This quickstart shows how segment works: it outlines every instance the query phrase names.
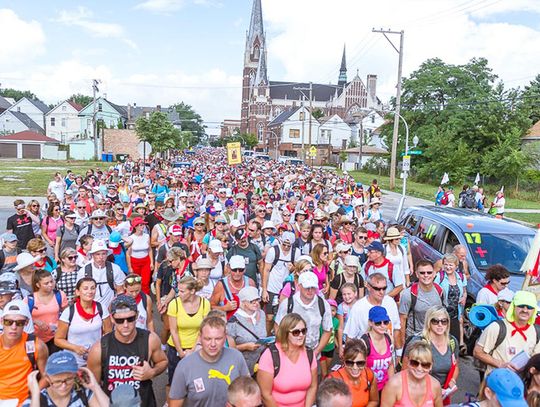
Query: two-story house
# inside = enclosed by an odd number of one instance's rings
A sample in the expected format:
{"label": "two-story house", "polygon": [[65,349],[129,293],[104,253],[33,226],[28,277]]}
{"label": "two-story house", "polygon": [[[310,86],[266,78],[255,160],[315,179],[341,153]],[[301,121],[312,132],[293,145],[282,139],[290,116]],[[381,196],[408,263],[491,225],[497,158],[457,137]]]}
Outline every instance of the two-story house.
{"label": "two-story house", "polygon": [[[119,128],[119,122],[121,127],[125,128],[127,121],[127,113],[126,109],[119,105],[113,103],[102,97],[95,100],[95,115],[96,123],[101,123],[106,128]],[[79,111],[78,115],[79,119],[81,138],[93,138],[93,127],[94,107],[94,103],[93,101]]]}
{"label": "two-story house", "polygon": [[48,106],[39,100],[23,97],[7,109],[9,111],[23,113],[32,119],[42,130],[45,129],[45,114],[50,110]]}
{"label": "two-story house", "polygon": [[12,134],[29,130],[37,132],[43,134],[45,133],[44,129],[31,119],[27,114],[17,111],[6,110],[0,114],[0,135]]}
{"label": "two-story house", "polygon": [[46,135],[59,141],[64,144],[71,139],[78,138],[81,132],[79,113],[83,108],[81,105],[69,100],[65,100],[56,106],[45,115],[46,127]]}

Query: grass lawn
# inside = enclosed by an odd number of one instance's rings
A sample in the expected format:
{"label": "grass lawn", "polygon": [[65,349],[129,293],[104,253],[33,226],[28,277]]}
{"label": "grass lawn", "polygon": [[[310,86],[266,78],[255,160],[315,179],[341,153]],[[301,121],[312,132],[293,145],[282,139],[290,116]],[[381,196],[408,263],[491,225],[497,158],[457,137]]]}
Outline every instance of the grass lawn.
{"label": "grass lawn", "polygon": [[505,215],[508,219],[509,218],[529,223],[535,227],[540,224],[540,213],[520,213],[509,212],[505,213]]}
{"label": "grass lawn", "polygon": [[53,174],[58,170],[64,175],[68,169],[72,170],[75,174],[79,174],[83,175],[89,169],[108,169],[112,163],[89,161],[64,161],[42,160],[0,160],[0,196],[45,196],[48,184],[53,178]]}
{"label": "grass lawn", "polygon": [[[437,190],[436,186],[409,181],[407,183],[407,191],[408,195],[433,201]],[[371,174],[358,171],[353,171],[348,173],[359,181],[369,186],[375,177],[378,181],[380,188],[389,190],[389,177],[385,176],[378,176]],[[529,200],[513,198],[506,198],[506,208],[525,209],[540,209],[540,202],[537,200]],[[396,182],[395,192],[402,192],[402,180],[398,178]],[[461,188],[454,185],[456,195],[456,199]],[[488,196],[488,203],[494,196]],[[530,214],[518,214],[526,216]]]}

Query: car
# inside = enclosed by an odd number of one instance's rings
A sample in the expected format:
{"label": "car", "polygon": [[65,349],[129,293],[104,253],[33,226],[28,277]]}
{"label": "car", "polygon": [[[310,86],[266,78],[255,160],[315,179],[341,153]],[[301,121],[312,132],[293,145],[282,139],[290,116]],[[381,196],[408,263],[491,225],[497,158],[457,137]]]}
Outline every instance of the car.
{"label": "car", "polygon": [[254,155],[253,153],[252,159],[257,160],[261,160],[270,161],[270,159],[271,159],[269,155],[260,153],[255,153]]}
{"label": "car", "polygon": [[250,150],[245,150],[242,152],[242,156],[246,158],[251,158],[255,153],[254,151]]}
{"label": "car", "polygon": [[486,214],[462,208],[450,208],[426,205],[407,208],[400,218],[399,223],[404,226],[410,238],[411,252],[414,262],[421,259],[428,259],[434,262],[440,259],[444,254],[451,253],[456,245],[461,244],[467,248],[467,259],[471,276],[468,281],[467,290],[470,297],[469,302],[474,300],[478,292],[486,283],[484,276],[486,269],[492,265],[499,263],[508,269],[511,275],[509,288],[515,291],[520,290],[523,284],[524,276],[520,269],[528,253],[536,232],[531,228],[517,222],[506,219],[498,219]]}
{"label": "car", "polygon": [[183,162],[175,162],[173,163],[173,167],[174,169],[179,168],[189,168],[191,167],[191,163],[189,162],[185,162],[185,161]]}
{"label": "car", "polygon": [[302,160],[298,158],[294,157],[282,156],[280,156],[278,160],[280,162],[288,164],[297,165],[302,165],[304,164]]}

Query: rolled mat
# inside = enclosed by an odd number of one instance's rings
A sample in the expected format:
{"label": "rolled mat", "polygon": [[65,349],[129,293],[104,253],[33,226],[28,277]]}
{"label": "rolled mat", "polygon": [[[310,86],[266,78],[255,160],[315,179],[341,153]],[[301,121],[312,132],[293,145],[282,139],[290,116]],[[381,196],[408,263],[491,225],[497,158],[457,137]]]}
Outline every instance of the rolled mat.
{"label": "rolled mat", "polygon": [[494,306],[490,305],[485,305],[474,305],[470,308],[468,316],[469,319],[472,324],[481,329],[483,329],[496,320],[500,319]]}

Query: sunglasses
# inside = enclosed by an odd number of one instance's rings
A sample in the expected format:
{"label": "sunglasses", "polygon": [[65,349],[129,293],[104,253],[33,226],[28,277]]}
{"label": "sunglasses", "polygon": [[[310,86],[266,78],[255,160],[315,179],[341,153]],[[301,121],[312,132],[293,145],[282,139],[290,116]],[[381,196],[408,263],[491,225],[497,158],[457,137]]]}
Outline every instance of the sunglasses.
{"label": "sunglasses", "polygon": [[305,336],[307,332],[307,328],[304,328],[300,329],[296,329],[288,331],[292,334],[293,337],[297,337],[301,335]]}
{"label": "sunglasses", "polygon": [[292,215],[290,214],[282,214],[283,217],[289,217]]}
{"label": "sunglasses", "polygon": [[233,272],[243,272],[246,270],[243,268],[235,268],[230,270]]}
{"label": "sunglasses", "polygon": [[134,315],[134,316],[123,318],[113,318],[116,324],[120,325],[124,324],[124,322],[132,323],[137,319],[137,315]]}
{"label": "sunglasses", "polygon": [[17,327],[22,327],[26,325],[27,321],[28,320],[13,320],[3,318],[3,325],[7,327],[11,327],[14,323]]}
{"label": "sunglasses", "polygon": [[366,361],[364,360],[357,361],[351,360],[346,360],[345,363],[346,366],[350,368],[352,368],[356,366],[361,369],[365,367],[366,363]]}
{"label": "sunglasses", "polygon": [[327,255],[330,253],[327,251],[323,252],[322,251],[321,255]]}
{"label": "sunglasses", "polygon": [[42,248],[44,249],[36,250],[36,252],[41,253],[45,253],[47,249],[46,248]]}
{"label": "sunglasses", "polygon": [[521,308],[526,308],[528,310],[534,310],[534,307],[533,306],[522,304],[524,305],[517,305],[514,307]]}
{"label": "sunglasses", "polygon": [[373,290],[377,291],[382,292],[387,290],[387,286],[381,287],[376,287],[370,284],[369,285]]}
{"label": "sunglasses", "polygon": [[382,321],[374,322],[374,325],[379,326],[383,325],[386,326],[390,324],[390,321],[388,320],[384,320],[386,321]]}
{"label": "sunglasses", "polygon": [[365,240],[367,239],[367,236],[357,236],[358,239]]}
{"label": "sunglasses", "polygon": [[32,207],[38,207],[41,205],[34,204],[32,205],[30,206]]}
{"label": "sunglasses", "polygon": [[432,366],[432,363],[428,362],[421,362],[417,360],[413,359],[410,359],[409,361],[409,365],[413,368],[418,368],[420,365],[423,369],[427,370],[430,370]]}
{"label": "sunglasses", "polygon": [[77,209],[87,209],[83,206],[78,206]]}
{"label": "sunglasses", "polygon": [[418,272],[419,275],[431,275],[435,272],[430,272],[424,271],[426,272]]}
{"label": "sunglasses", "polygon": [[77,256],[68,256],[66,257],[67,259],[72,261],[77,259]]}
{"label": "sunglasses", "polygon": [[430,323],[433,325],[440,325],[444,326],[448,325],[449,321],[449,320],[445,318],[441,319],[435,319],[435,318],[430,321]]}
{"label": "sunglasses", "polygon": [[196,207],[194,206],[188,206],[190,205],[186,206],[187,209],[192,209]]}
{"label": "sunglasses", "polygon": [[505,286],[509,285],[509,281],[499,281],[499,285],[500,284],[504,286]]}
{"label": "sunglasses", "polygon": [[140,276],[135,276],[137,277],[127,277],[125,280],[126,284],[131,285],[141,283],[142,279]]}

